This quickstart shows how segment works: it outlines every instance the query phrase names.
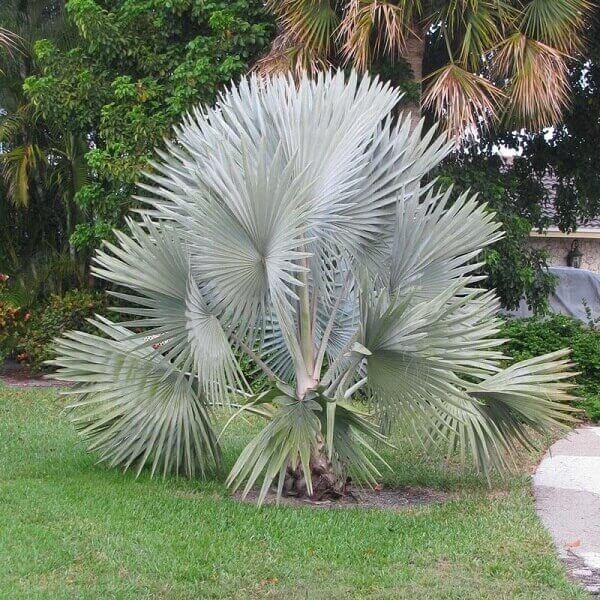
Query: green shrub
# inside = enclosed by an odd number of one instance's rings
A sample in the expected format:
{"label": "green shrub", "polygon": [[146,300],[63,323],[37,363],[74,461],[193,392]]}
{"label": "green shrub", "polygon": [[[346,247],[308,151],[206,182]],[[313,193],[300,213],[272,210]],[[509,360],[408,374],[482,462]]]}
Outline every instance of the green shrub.
{"label": "green shrub", "polygon": [[30,317],[29,311],[17,305],[8,298],[8,276],[0,272],[0,364],[7,358],[14,355],[25,330],[27,321]]}
{"label": "green shrub", "polygon": [[578,386],[574,393],[582,398],[578,406],[584,409],[589,418],[600,421],[600,330],[564,315],[554,315],[546,319],[531,318],[527,319],[509,319],[504,323],[500,336],[510,339],[505,345],[504,352],[515,362],[567,347],[572,347],[572,358],[580,373],[575,380]]}
{"label": "green shrub", "polygon": [[16,307],[5,301],[0,301],[0,364],[7,358],[15,354],[26,330],[26,322],[30,315],[23,309]]}
{"label": "green shrub", "polygon": [[[45,361],[52,357],[52,339],[66,331],[73,329],[93,331],[93,327],[85,320],[97,313],[106,313],[106,294],[87,290],[71,290],[62,295],[52,295],[47,303],[38,305],[27,312],[20,308],[0,303],[0,358],[12,357],[35,371],[41,370]],[[6,327],[1,326],[5,321]]]}

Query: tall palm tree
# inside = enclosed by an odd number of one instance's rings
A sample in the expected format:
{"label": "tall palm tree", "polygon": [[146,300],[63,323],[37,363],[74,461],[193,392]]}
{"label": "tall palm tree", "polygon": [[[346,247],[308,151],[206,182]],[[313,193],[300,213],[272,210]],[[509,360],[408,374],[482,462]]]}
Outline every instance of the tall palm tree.
{"label": "tall palm tree", "polygon": [[[424,438],[471,454],[480,469],[503,466],[508,450],[528,442],[529,427],[540,430],[569,420],[568,349],[503,368],[496,314],[499,304],[494,292],[477,288],[477,255],[502,235],[492,213],[467,194],[450,204],[450,192],[417,184],[452,148],[431,129],[421,137],[422,123],[412,133],[407,119],[396,123],[391,115],[401,95],[386,83],[340,72],[298,81],[284,75],[265,81],[254,75],[225,93],[216,107],[199,109],[187,118],[146,183],[148,210],[138,221],[129,220],[130,234],[118,233],[119,245],[108,244],[96,257],[94,274],[118,286],[113,295],[127,303],[119,310],[134,317],[120,324],[97,318],[98,336],[74,331],[56,341],[56,377],[77,382],[69,391],[73,421],[91,447],[109,464],[161,472],[204,473],[221,459],[212,411],[225,406],[262,416],[265,425],[240,455],[227,480],[234,489],[243,485],[245,494],[261,479],[260,502],[275,481],[278,494],[334,495],[343,493],[347,475],[371,485],[378,480],[383,463],[373,445],[403,420]],[[253,395],[237,360],[243,353],[269,378],[269,389]]]}
{"label": "tall palm tree", "polygon": [[[424,85],[421,106],[432,110],[454,135],[461,136],[499,118],[523,126],[539,129],[556,122],[568,101],[569,85],[566,57],[578,53],[584,42],[583,35],[584,23],[594,6],[587,0],[269,0],[267,4],[279,19],[280,33],[271,52],[259,65],[265,71],[315,69],[329,63],[351,64],[361,71],[366,71],[379,56],[386,55],[391,58],[403,57],[409,64],[415,79]],[[431,72],[424,73],[425,56],[437,48],[442,50],[443,64]],[[414,107],[416,124],[420,107]]]}

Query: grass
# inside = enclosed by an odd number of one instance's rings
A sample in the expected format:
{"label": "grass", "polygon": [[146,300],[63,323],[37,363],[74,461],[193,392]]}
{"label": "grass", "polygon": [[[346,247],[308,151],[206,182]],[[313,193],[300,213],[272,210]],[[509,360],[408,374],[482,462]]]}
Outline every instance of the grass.
{"label": "grass", "polygon": [[[323,510],[267,507],[262,509],[230,500],[222,483],[180,480],[150,480],[144,473],[139,479],[95,464],[94,457],[86,453],[61,413],[62,403],[55,390],[9,388],[0,386],[0,598],[357,598],[501,599],[506,598],[587,598],[585,593],[569,582],[554,553],[549,537],[536,518],[528,475],[516,475],[504,482],[495,482],[490,490],[476,474],[461,475],[437,457],[426,458],[414,449],[402,447],[390,457],[399,469],[385,480],[387,484],[430,484],[456,492],[457,501],[396,513],[373,510]],[[241,422],[224,451],[229,466],[251,431]]]}

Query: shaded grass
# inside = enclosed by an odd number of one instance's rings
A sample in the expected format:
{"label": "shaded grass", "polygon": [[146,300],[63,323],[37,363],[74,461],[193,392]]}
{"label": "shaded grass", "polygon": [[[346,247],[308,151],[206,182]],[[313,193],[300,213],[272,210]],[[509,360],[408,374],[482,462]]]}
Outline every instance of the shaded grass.
{"label": "shaded grass", "polygon": [[[527,475],[516,475],[504,482],[494,481],[491,489],[475,473],[462,474],[438,457],[428,457],[398,441],[399,448],[387,456],[395,470],[384,478],[387,485],[429,485],[456,492],[458,499],[447,504],[415,508],[402,513],[355,509],[326,511],[308,508],[268,507],[261,509],[230,499],[221,481],[150,480],[145,472],[138,478],[94,464],[94,457],[86,453],[60,412],[62,404],[55,390],[0,388],[0,598],[446,598],[450,599],[553,598],[584,598],[588,596],[568,581],[535,514]],[[238,422],[229,433],[224,459],[229,467],[251,434],[251,426]]]}

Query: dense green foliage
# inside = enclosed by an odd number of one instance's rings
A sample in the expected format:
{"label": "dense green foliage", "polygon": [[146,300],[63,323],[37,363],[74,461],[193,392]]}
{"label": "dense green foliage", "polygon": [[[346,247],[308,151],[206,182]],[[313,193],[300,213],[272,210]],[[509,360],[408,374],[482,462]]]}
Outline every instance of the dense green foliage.
{"label": "dense green foliage", "polygon": [[[57,0],[8,0],[0,5],[0,25],[15,32],[19,45],[11,51],[0,48],[0,149],[0,271],[12,275],[11,283],[18,282],[18,274],[26,273],[29,280],[34,271],[44,270],[42,265],[60,262],[69,249],[68,238],[72,230],[73,195],[82,182],[82,166],[80,146],[69,134],[67,130],[51,130],[39,116],[24,93],[23,83],[36,69],[33,53],[34,42],[41,37],[54,40],[58,44],[65,40],[66,28],[61,8],[62,3]],[[74,285],[75,280],[61,277],[59,284]]]}
{"label": "dense green foliage", "polygon": [[64,50],[48,40],[40,40],[34,45],[38,73],[25,80],[24,90],[34,107],[53,129],[68,131],[87,139],[88,150],[85,155],[90,181],[79,190],[75,199],[79,215],[71,240],[78,249],[96,247],[130,207],[135,182],[175,123],[194,105],[212,103],[221,87],[247,70],[255,57],[267,47],[272,27],[259,0],[214,1],[182,0],[166,3],[161,0],[96,1],[92,0],[70,0],[66,6],[67,13],[76,30],[76,46]]}
{"label": "dense green foliage", "polygon": [[[147,167],[154,148],[171,135],[171,128],[189,108],[199,103],[212,103],[224,85],[247,71],[256,58],[267,49],[273,30],[272,18],[266,14],[259,0],[214,1],[194,0],[71,0],[64,5],[63,0],[7,0],[0,9],[0,26],[19,34],[18,52],[0,48],[0,107],[0,131],[2,179],[0,186],[0,272],[11,274],[11,285],[30,278],[50,265],[62,264],[59,289],[44,290],[44,295],[70,287],[88,285],[86,271],[91,251],[117,227],[134,203],[131,197],[141,170]],[[65,262],[71,262],[70,272],[66,274]]]}
{"label": "dense green foliage", "polygon": [[[386,472],[383,487],[429,485],[456,494],[451,502],[403,511],[283,507],[258,509],[231,498],[222,483],[170,478],[151,480],[145,472],[138,480],[95,464],[98,456],[87,453],[62,415],[63,406],[54,390],[14,389],[0,386],[0,598],[116,598],[123,600],[146,598],[275,599],[338,598],[498,600],[502,598],[587,599],[586,592],[569,581],[556,555],[550,538],[536,516],[528,475],[514,475],[502,481],[493,479],[491,490],[484,478],[462,473],[440,453],[426,456],[399,437],[385,455],[396,473]],[[255,423],[236,421],[224,452],[228,467],[256,429]]]}
{"label": "dense green foliage", "polygon": [[53,357],[52,342],[53,338],[73,329],[94,330],[86,320],[96,314],[106,314],[107,296],[99,292],[73,289],[68,291],[63,295],[51,295],[47,302],[28,308],[18,307],[0,295],[0,359],[11,357],[17,360],[34,371],[39,371],[43,366],[43,362]]}
{"label": "dense green foliage", "polygon": [[487,203],[490,209],[496,212],[498,220],[502,222],[505,237],[484,251],[482,258],[485,263],[481,270],[487,277],[486,286],[496,290],[505,308],[511,310],[517,308],[521,299],[525,297],[529,307],[536,313],[545,313],[548,308],[548,295],[554,288],[557,279],[547,271],[546,252],[528,246],[529,235],[532,229],[542,228],[548,224],[541,211],[540,200],[544,194],[542,185],[531,177],[526,163],[517,161],[513,169],[505,169],[497,156],[467,155],[452,156],[439,170],[438,174],[446,185],[454,184],[457,195],[469,189],[478,193],[481,201]]}
{"label": "dense green foliage", "polygon": [[561,315],[555,315],[547,319],[513,319],[507,320],[500,335],[511,340],[506,344],[505,352],[515,361],[525,360],[546,352],[551,352],[567,346],[572,347],[572,358],[580,372],[576,380],[578,387],[574,392],[583,399],[578,403],[590,418],[600,421],[600,332],[593,323],[586,325],[577,320]]}

